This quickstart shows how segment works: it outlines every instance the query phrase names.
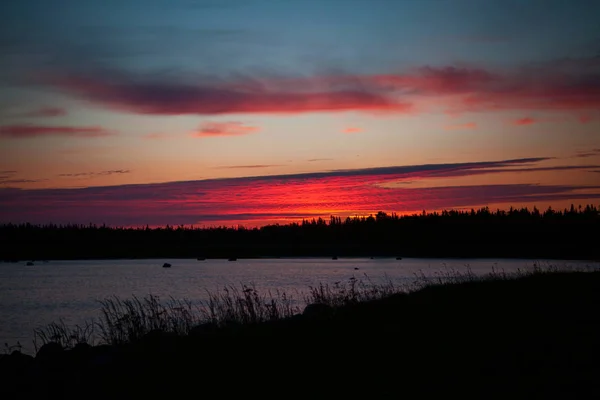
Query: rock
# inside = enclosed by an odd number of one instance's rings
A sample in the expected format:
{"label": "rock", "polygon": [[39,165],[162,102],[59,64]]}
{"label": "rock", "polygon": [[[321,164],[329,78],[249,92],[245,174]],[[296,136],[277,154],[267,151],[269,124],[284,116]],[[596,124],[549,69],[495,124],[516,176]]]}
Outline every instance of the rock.
{"label": "rock", "polygon": [[36,355],[36,360],[46,361],[56,359],[62,355],[64,349],[61,345],[55,342],[50,342],[43,345],[38,351]]}
{"label": "rock", "polygon": [[29,367],[32,363],[34,359],[32,356],[24,354],[17,350],[15,350],[8,356],[3,357],[2,362],[3,360],[3,370],[9,369],[10,371],[14,371],[23,370]]}
{"label": "rock", "polygon": [[78,343],[73,347],[72,351],[75,352],[82,352],[80,353],[86,352],[86,353],[90,351],[92,348],[92,346],[86,343]]}
{"label": "rock", "polygon": [[139,342],[135,344],[135,347],[140,349],[140,351],[146,355],[159,355],[174,354],[179,347],[180,339],[179,335],[173,332],[167,332],[160,330],[152,330],[143,336]]}
{"label": "rock", "polygon": [[75,362],[79,364],[86,362],[89,360],[92,354],[92,346],[86,343],[77,343],[72,349],[68,351],[70,359]]}
{"label": "rock", "polygon": [[190,330],[189,335],[192,336],[197,336],[213,334],[217,332],[218,328],[217,324],[209,322],[207,323],[200,324],[196,326],[195,326]]}
{"label": "rock", "polygon": [[112,364],[115,358],[115,350],[113,346],[107,345],[99,345],[91,348],[89,352],[89,366],[95,368],[99,368],[105,367]]}
{"label": "rock", "polygon": [[142,341],[147,344],[161,344],[167,341],[171,341],[176,338],[178,338],[178,334],[171,332],[167,332],[159,329],[155,329],[150,331],[143,336]]}
{"label": "rock", "polygon": [[307,305],[302,313],[303,317],[314,319],[325,319],[331,316],[333,312],[333,308],[328,305],[320,303],[316,303]]}
{"label": "rock", "polygon": [[304,318],[303,314],[298,313],[296,314],[295,314],[290,317],[289,316],[289,321],[294,322],[299,322],[304,320]]}
{"label": "rock", "polygon": [[163,266],[163,268],[170,268],[172,265],[169,263],[164,263]]}

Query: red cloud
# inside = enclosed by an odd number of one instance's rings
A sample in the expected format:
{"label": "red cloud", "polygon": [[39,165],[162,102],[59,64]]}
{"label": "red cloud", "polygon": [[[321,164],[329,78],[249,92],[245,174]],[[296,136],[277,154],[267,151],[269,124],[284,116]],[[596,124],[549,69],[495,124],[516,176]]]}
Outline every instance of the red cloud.
{"label": "red cloud", "polygon": [[143,114],[176,115],[190,114],[205,115],[213,115],[231,113],[297,113],[331,111],[380,111],[404,113],[412,110],[412,105],[387,94],[363,89],[357,87],[334,90],[319,88],[315,90],[307,90],[307,83],[297,88],[272,80],[267,86],[238,81],[224,82],[215,79],[197,84],[183,84],[179,82],[141,81],[136,78],[119,73],[105,75],[101,74],[86,76],[71,74],[67,76],[45,76],[42,81],[85,99],[114,109]]}
{"label": "red cloud", "polygon": [[193,135],[198,137],[215,136],[233,136],[244,135],[252,133],[259,131],[258,127],[244,125],[243,123],[239,122],[207,122],[201,126],[199,131]]}
{"label": "red cloud", "polygon": [[346,74],[300,78],[262,77],[197,79],[193,82],[181,79],[169,80],[155,77],[149,78],[124,72],[93,71],[83,74],[73,71],[63,74],[52,74],[41,77],[41,82],[58,88],[69,94],[115,109],[144,114],[176,115],[185,114],[212,115],[231,113],[292,113],[350,111],[409,113],[414,111],[414,100],[429,96],[447,101],[448,113],[476,111],[513,110],[560,110],[581,113],[598,110],[600,106],[600,61],[592,59],[570,59],[526,66],[511,70],[491,71],[479,68],[465,68],[452,66],[440,67],[427,66],[400,73],[365,75]]}
{"label": "red cloud", "polygon": [[518,119],[514,121],[513,120],[513,124],[518,126],[531,125],[540,121],[537,120],[529,117],[525,117],[525,118]]}
{"label": "red cloud", "polygon": [[[149,225],[209,223],[215,221],[263,222],[274,218],[289,218],[297,220],[305,217],[341,214],[367,214],[382,211],[406,212],[427,209],[431,210],[501,203],[515,205],[534,202],[600,198],[600,186],[509,184],[505,185],[457,186],[412,188],[408,185],[384,185],[399,180],[408,180],[475,175],[485,173],[512,174],[515,167],[522,171],[534,171],[540,169],[534,163],[547,160],[547,157],[489,162],[375,168],[289,175],[223,179],[211,179],[199,181],[96,187],[77,189],[0,190],[0,222],[63,223],[106,223],[110,225]],[[577,168],[598,170],[597,166],[582,166],[546,167],[552,169]]]}
{"label": "red cloud", "polygon": [[592,114],[593,113],[589,113],[587,114],[583,114],[578,116],[578,121],[582,124],[587,124],[596,121],[600,121],[600,113]]}
{"label": "red cloud", "polygon": [[32,117],[53,117],[64,116],[68,113],[65,109],[56,107],[44,107],[27,113],[26,112],[25,116]]}
{"label": "red cloud", "polygon": [[0,126],[0,137],[15,138],[25,138],[49,136],[62,136],[88,138],[100,137],[112,135],[115,133],[99,127],[83,127],[61,126],[20,125],[13,125],[11,126]]}
{"label": "red cloud", "polygon": [[357,127],[348,127],[343,130],[344,133],[357,133],[362,132],[362,129]]}
{"label": "red cloud", "polygon": [[447,130],[456,130],[469,129],[473,129],[477,128],[477,124],[473,122],[468,122],[470,123],[456,124],[450,125],[446,125],[445,128]]}
{"label": "red cloud", "polygon": [[144,139],[152,139],[150,140],[158,139],[162,139],[166,137],[164,134],[154,133],[152,134],[148,134],[143,136]]}
{"label": "red cloud", "polygon": [[276,167],[280,167],[284,165],[276,164],[256,164],[254,165],[234,165],[226,166],[214,167],[217,169],[258,169]]}

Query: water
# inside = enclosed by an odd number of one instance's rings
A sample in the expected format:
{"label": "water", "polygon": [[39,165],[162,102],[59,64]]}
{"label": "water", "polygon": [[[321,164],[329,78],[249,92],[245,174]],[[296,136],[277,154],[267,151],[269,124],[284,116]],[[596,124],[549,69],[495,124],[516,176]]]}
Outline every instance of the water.
{"label": "water", "polygon": [[[195,302],[206,299],[208,290],[214,292],[226,286],[254,283],[260,291],[280,289],[297,298],[303,298],[299,292],[306,292],[309,286],[347,280],[352,277],[365,279],[364,273],[375,283],[389,279],[398,284],[412,282],[417,272],[430,276],[448,270],[466,271],[467,265],[476,275],[491,272],[492,268],[509,272],[533,267],[533,260],[456,259],[342,259],[304,258],[299,259],[260,259],[231,262],[224,260],[113,260],[91,261],[52,261],[48,263],[37,262],[34,266],[26,266],[22,263],[12,264],[0,264],[0,344],[14,345],[19,341],[23,346],[23,352],[33,353],[33,329],[61,319],[68,324],[80,324],[100,316],[98,300],[115,295],[121,298],[129,298],[133,295],[141,297],[151,293],[165,299],[171,296],[177,299],[187,298]],[[570,261],[537,261],[538,264],[572,267],[587,266],[600,267],[598,263]],[[172,268],[161,268],[164,262],[172,263]]]}

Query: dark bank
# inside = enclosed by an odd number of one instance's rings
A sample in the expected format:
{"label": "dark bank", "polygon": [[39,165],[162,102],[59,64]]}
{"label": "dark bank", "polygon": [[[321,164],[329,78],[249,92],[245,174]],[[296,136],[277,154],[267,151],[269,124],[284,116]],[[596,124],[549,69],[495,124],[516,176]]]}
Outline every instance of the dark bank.
{"label": "dark bank", "polygon": [[454,210],[405,216],[381,212],[368,217],[316,219],[285,225],[270,225],[259,228],[229,227],[202,228],[181,226],[158,228],[124,228],[103,226],[7,224],[0,226],[0,259],[8,261],[70,259],[143,258],[208,258],[301,257],[305,256],[332,257],[355,256],[366,257],[381,256],[402,257],[576,259],[600,260],[600,248],[597,244],[600,227],[600,215],[597,206],[588,205],[562,210],[515,209],[491,211],[487,208],[468,211]]}
{"label": "dark bank", "polygon": [[[600,395],[598,355],[600,327],[600,272],[591,270],[570,271],[537,269],[530,273],[513,275],[497,273],[481,278],[467,275],[426,282],[420,289],[406,293],[387,286],[358,289],[355,282],[335,292],[323,287],[312,289],[312,304],[300,314],[287,315],[284,308],[276,307],[281,313],[259,319],[260,306],[252,300],[255,295],[251,290],[238,292],[230,307],[221,308],[220,318],[178,331],[167,326],[157,330],[142,322],[140,310],[159,310],[155,306],[132,308],[119,313],[117,299],[104,304],[114,322],[121,320],[124,329],[113,323],[106,344],[93,347],[64,337],[53,344],[49,337],[34,358],[16,352],[0,357],[0,372],[9,384],[2,390],[9,396],[57,395],[65,398],[129,396],[136,398],[161,395],[182,396],[193,393],[199,397],[259,395],[264,398],[421,398],[433,396],[456,396],[478,398],[594,398]],[[176,306],[169,316],[182,315]],[[225,310],[239,310],[228,316]]]}

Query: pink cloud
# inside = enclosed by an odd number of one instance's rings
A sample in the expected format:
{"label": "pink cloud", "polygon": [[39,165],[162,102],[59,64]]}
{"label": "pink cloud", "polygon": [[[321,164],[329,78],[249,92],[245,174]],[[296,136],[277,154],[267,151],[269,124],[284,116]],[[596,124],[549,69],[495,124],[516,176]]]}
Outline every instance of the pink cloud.
{"label": "pink cloud", "polygon": [[525,117],[525,118],[518,119],[514,121],[513,122],[514,125],[520,126],[531,125],[540,121],[529,117]]}
{"label": "pink cloud", "polygon": [[348,127],[343,130],[343,133],[357,133],[362,132],[362,129],[357,127]]}
{"label": "pink cloud", "polygon": [[32,112],[25,113],[25,116],[30,117],[56,117],[63,116],[67,115],[67,111],[63,108],[55,107],[43,107],[36,110],[30,111]]}
{"label": "pink cloud", "polygon": [[254,133],[259,131],[259,127],[245,125],[240,122],[208,122],[203,124],[202,124],[198,132],[194,133],[193,136],[199,137],[222,136],[236,136]]}
{"label": "pink cloud", "polygon": [[475,129],[477,128],[477,124],[473,122],[467,122],[469,123],[458,124],[446,125],[445,128],[447,130],[460,130],[471,129]]}
{"label": "pink cloud", "polygon": [[257,169],[268,168],[277,167],[281,167],[284,165],[278,164],[256,164],[252,165],[232,165],[215,167],[215,169]]}
{"label": "pink cloud", "polygon": [[62,177],[70,177],[68,178],[77,177],[86,177],[105,176],[119,174],[127,174],[131,172],[130,170],[120,169],[118,170],[108,170],[97,172],[88,172],[66,173],[60,174],[57,176]]}
{"label": "pink cloud", "polygon": [[361,111],[406,113],[412,110],[411,104],[380,92],[353,88],[329,90],[325,87],[307,91],[308,84],[297,87],[273,80],[265,85],[258,85],[244,81],[224,81],[217,78],[198,83],[166,82],[142,79],[118,72],[106,74],[102,73],[88,75],[68,74],[49,74],[41,78],[41,82],[56,87],[68,93],[113,109],[142,114],[177,115],[189,114],[206,115],[214,115],[232,113],[296,113],[338,111]]}
{"label": "pink cloud", "polygon": [[157,75],[145,76],[124,71],[89,70],[85,73],[74,71],[51,73],[37,77],[38,82],[58,88],[66,93],[112,109],[143,114],[176,115],[188,114],[211,115],[234,113],[292,113],[357,111],[373,113],[415,113],[416,102],[428,97],[445,101],[447,113],[512,110],[557,110],[579,114],[600,109],[600,62],[595,58],[580,58],[525,65],[518,68],[497,70],[469,67],[445,66],[440,67],[426,66],[401,72],[377,74],[344,74],[304,77],[259,76],[233,77],[199,77],[191,81],[182,77],[168,78]]}
{"label": "pink cloud", "polygon": [[596,121],[600,121],[600,114],[596,113],[597,114],[587,113],[585,114],[579,115],[577,119],[581,124],[587,124]]}
{"label": "pink cloud", "polygon": [[26,124],[22,125],[0,126],[0,137],[13,138],[29,138],[36,137],[61,136],[87,138],[103,137],[116,134],[113,132],[97,126],[89,127],[59,126],[51,126]]}
{"label": "pink cloud", "polygon": [[162,139],[166,138],[166,135],[158,133],[151,133],[153,134],[148,134],[143,136],[144,139],[154,140],[158,139]]}

